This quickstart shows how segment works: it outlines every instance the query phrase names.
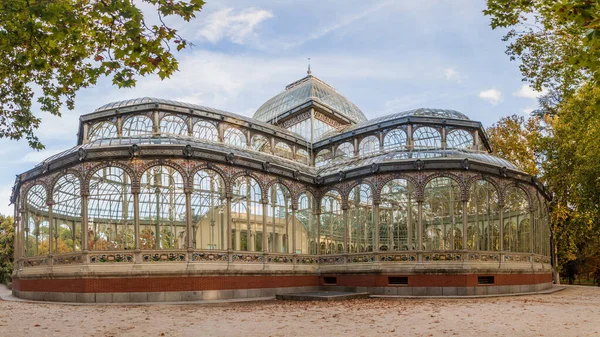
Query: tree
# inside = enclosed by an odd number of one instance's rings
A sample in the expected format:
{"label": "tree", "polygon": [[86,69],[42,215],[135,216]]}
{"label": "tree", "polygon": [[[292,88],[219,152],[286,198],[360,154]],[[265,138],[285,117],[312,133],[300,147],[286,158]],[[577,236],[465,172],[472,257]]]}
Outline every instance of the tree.
{"label": "tree", "polygon": [[532,117],[526,120],[523,116],[512,115],[501,119],[486,130],[494,151],[497,155],[514,163],[525,172],[532,175],[538,175],[540,172],[540,152],[539,154],[536,147],[541,131],[541,119],[537,117]]}
{"label": "tree", "polygon": [[524,80],[528,82],[538,91],[545,87],[558,91],[564,95],[573,93],[583,82],[597,82],[600,78],[600,3],[596,1],[519,0],[512,1],[500,0],[488,0],[484,14],[491,17],[491,25],[492,29],[505,28],[509,29],[503,40],[509,42],[506,52],[512,60],[521,59],[520,69]]}
{"label": "tree", "polygon": [[14,247],[14,223],[12,217],[6,217],[0,214],[0,283],[6,283],[11,281],[11,278],[13,269]]}
{"label": "tree", "polygon": [[20,139],[24,137],[33,149],[45,148],[33,132],[39,127],[41,119],[32,113],[32,101],[36,95],[42,111],[59,116],[63,104],[73,110],[75,96],[78,90],[94,85],[101,76],[112,76],[112,83],[121,87],[130,87],[136,85],[136,77],[155,73],[162,79],[169,77],[179,68],[171,49],[171,45],[178,51],[189,46],[189,42],[180,36],[174,28],[168,26],[163,19],[171,15],[190,21],[205,3],[201,0],[141,0],[147,4],[153,5],[156,11],[158,24],[150,25],[134,0],[79,0],[71,1],[11,0],[0,2],[0,138]]}

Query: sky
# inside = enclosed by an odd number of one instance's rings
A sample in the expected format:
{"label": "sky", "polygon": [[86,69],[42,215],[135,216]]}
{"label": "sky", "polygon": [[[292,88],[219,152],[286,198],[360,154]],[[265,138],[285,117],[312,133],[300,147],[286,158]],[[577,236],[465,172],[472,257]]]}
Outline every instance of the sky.
{"label": "sky", "polygon": [[[76,145],[79,117],[109,102],[145,96],[185,101],[250,116],[262,103],[284,90],[285,86],[305,76],[309,57],[313,75],[325,81],[352,101],[370,118],[421,107],[455,109],[488,127],[502,117],[514,114],[526,115],[536,107],[539,94],[523,83],[517,61],[511,61],[505,53],[504,31],[493,31],[489,25],[489,19],[482,14],[485,4],[484,0],[368,0],[302,0],[252,0],[208,0],[202,11],[191,23],[171,19],[168,23],[179,30],[180,34],[195,45],[176,54],[180,63],[178,72],[164,81],[152,76],[140,78],[135,88],[121,89],[112,86],[110,79],[101,79],[96,86],[79,91],[74,111],[63,109],[61,118],[37,111],[43,122],[37,132],[46,149],[38,152],[29,148],[26,141],[0,140],[0,200],[0,213],[13,215],[13,207],[8,205],[12,186],[16,175],[25,172],[52,155]],[[151,6],[143,5],[144,12],[151,18],[156,17]]]}

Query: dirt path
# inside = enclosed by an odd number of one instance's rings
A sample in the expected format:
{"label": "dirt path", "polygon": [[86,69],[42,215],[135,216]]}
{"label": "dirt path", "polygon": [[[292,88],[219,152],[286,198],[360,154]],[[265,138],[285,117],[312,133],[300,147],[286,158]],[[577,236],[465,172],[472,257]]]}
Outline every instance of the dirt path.
{"label": "dirt path", "polygon": [[442,336],[600,336],[600,287],[568,287],[563,291],[549,295],[498,298],[430,300],[397,300],[373,299],[331,303],[319,302],[295,302],[277,301],[212,305],[147,305],[143,306],[43,304],[8,301],[0,301],[0,336],[45,336],[288,336]]}

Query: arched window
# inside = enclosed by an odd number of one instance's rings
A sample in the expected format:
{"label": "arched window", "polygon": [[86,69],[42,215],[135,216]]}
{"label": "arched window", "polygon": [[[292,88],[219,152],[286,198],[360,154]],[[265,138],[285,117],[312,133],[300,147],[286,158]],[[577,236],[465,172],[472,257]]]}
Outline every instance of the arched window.
{"label": "arched window", "polygon": [[252,136],[251,141],[251,148],[255,151],[263,152],[267,153],[271,153],[271,144],[269,140],[269,139],[262,135],[258,134]]}
{"label": "arched window", "polygon": [[218,249],[223,250],[227,249],[227,230],[226,217],[227,211],[224,202],[224,184],[220,175],[214,171],[210,170],[200,170],[194,175],[193,182],[193,188],[191,196],[192,224],[192,248],[205,249]]}
{"label": "arched window", "polygon": [[88,202],[88,246],[90,250],[113,250],[134,249],[134,212],[133,197],[131,193],[131,178],[123,169],[116,167],[106,167],[98,170],[92,175],[89,188],[90,192]]}
{"label": "arched window", "polygon": [[313,195],[309,192],[303,192],[298,199],[298,209],[296,213],[296,232],[294,236],[296,241],[296,253],[301,254],[317,254],[317,231],[316,204]]}
{"label": "arched window", "polygon": [[513,252],[530,252],[530,232],[531,228],[530,224],[529,205],[527,195],[524,191],[516,187],[511,187],[507,189],[505,197],[505,204],[503,210],[504,232],[503,231],[504,241],[504,251]]}
{"label": "arched window", "polygon": [[342,202],[341,196],[338,192],[331,190],[325,194],[321,200],[320,231],[320,254],[342,254],[344,251],[344,231],[345,231],[341,206]]}
{"label": "arched window", "polygon": [[470,149],[474,144],[473,139],[473,135],[469,132],[465,130],[460,129],[456,129],[451,131],[447,134],[446,144],[447,142],[447,148],[454,149]]}
{"label": "arched window", "polygon": [[230,127],[225,130],[224,135],[224,143],[238,147],[245,148],[246,146],[246,137],[244,133],[239,129],[232,127]]}
{"label": "arched window", "polygon": [[178,116],[172,115],[165,115],[160,121],[160,131],[162,135],[184,135],[182,136],[188,135],[188,129],[186,121],[182,118]]}
{"label": "arched window", "polygon": [[318,167],[322,167],[328,164],[332,159],[332,154],[330,150],[328,149],[324,149],[319,151],[315,158],[315,166]]}
{"label": "arched window", "polygon": [[234,231],[234,249],[237,251],[253,251],[260,252],[263,250],[262,239],[263,232],[262,219],[263,210],[261,202],[262,197],[260,187],[254,178],[247,176],[243,176],[236,179],[232,187],[233,194],[231,214],[232,220],[232,228]]}
{"label": "arched window", "polygon": [[268,235],[267,239],[269,252],[290,253],[290,243],[289,238],[292,233],[292,228],[291,220],[288,215],[291,214],[291,205],[290,194],[287,188],[281,184],[273,184],[268,191],[268,210],[267,231]]}
{"label": "arched window", "polygon": [[88,138],[90,142],[94,141],[98,141],[102,144],[102,140],[111,139],[117,137],[117,128],[112,122],[104,121],[103,122],[99,122],[95,124],[90,128],[89,132],[89,136]]}
{"label": "arched window", "polygon": [[401,129],[393,129],[386,134],[384,138],[384,150],[404,149],[407,143],[407,136],[405,131]]}
{"label": "arched window", "polygon": [[441,148],[441,136],[438,130],[431,127],[420,127],[415,129],[413,133],[413,140],[415,149],[434,149]]}
{"label": "arched window", "polygon": [[281,157],[289,159],[293,159],[293,152],[291,148],[288,144],[282,142],[278,142],[275,146],[275,154]]}
{"label": "arched window", "polygon": [[81,203],[80,182],[76,175],[68,173],[59,178],[54,187],[53,198],[54,202],[52,212],[53,216],[54,245],[53,253],[65,253],[82,250],[82,232]]}
{"label": "arched window", "polygon": [[470,186],[469,200],[467,206],[467,249],[473,250],[492,251],[499,251],[499,200],[498,193],[493,185],[487,181],[483,180],[478,180]]}
{"label": "arched window", "polygon": [[123,122],[122,129],[122,133],[123,137],[144,136],[151,136],[153,132],[153,126],[152,119],[146,116],[142,115],[135,115],[128,118]]}
{"label": "arched window", "polygon": [[298,149],[296,152],[296,161],[300,163],[308,165],[309,163],[309,155],[307,151],[303,149]]}
{"label": "arched window", "polygon": [[334,158],[337,160],[343,160],[348,158],[352,158],[354,155],[354,148],[353,144],[349,142],[345,142],[345,143],[340,144],[336,149]]}
{"label": "arched window", "polygon": [[407,180],[403,179],[395,179],[385,184],[381,192],[380,217],[380,251],[389,251],[414,250],[418,245],[417,227],[418,223],[418,204],[413,196],[415,189],[414,185]]}
{"label": "arched window", "polygon": [[359,148],[359,155],[362,156],[372,154],[378,152],[379,152],[379,144],[380,146],[379,139],[375,136],[368,136],[363,139],[360,143]]}
{"label": "arched window", "polygon": [[533,227],[532,232],[534,245],[533,248],[533,253],[538,254],[542,254],[542,225],[543,227],[542,220],[542,204],[540,201],[541,196],[536,193],[534,200],[534,212]]}
{"label": "arched window", "polygon": [[37,256],[49,254],[49,225],[47,199],[46,189],[41,185],[35,185],[28,190],[26,201],[26,219],[24,219],[25,251],[25,256]]}
{"label": "arched window", "polygon": [[372,190],[369,185],[361,184],[351,190],[348,198],[349,210],[349,224],[348,251],[353,253],[368,252],[373,251],[375,234],[373,216],[373,197]]}
{"label": "arched window", "polygon": [[141,175],[139,204],[140,216],[140,249],[182,249],[186,247],[186,204],[184,190],[184,182],[181,173],[169,166],[158,165],[148,169]]}
{"label": "arched window", "polygon": [[433,178],[425,187],[425,200],[423,204],[422,220],[423,226],[423,238],[424,250],[455,250],[462,249],[462,241],[463,229],[461,193],[459,186],[453,179],[445,177]]}
{"label": "arched window", "polygon": [[206,121],[200,121],[195,123],[193,127],[193,136],[196,138],[202,139],[215,142],[218,142],[218,132],[217,128],[213,123]]}

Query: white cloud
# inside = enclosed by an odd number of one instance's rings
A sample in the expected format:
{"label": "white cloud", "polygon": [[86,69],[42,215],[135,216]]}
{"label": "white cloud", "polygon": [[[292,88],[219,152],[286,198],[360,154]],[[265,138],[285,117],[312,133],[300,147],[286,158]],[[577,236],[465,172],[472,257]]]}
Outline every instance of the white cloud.
{"label": "white cloud", "polygon": [[497,105],[502,99],[502,93],[499,91],[495,89],[488,89],[490,90],[482,91],[478,94],[480,98],[488,102],[493,105]]}
{"label": "white cloud", "polygon": [[544,88],[541,92],[537,91],[536,91],[528,85],[527,84],[523,84],[519,90],[517,92],[513,93],[514,96],[526,98],[536,99],[541,96],[547,94],[548,90]]}
{"label": "white cloud", "polygon": [[273,15],[270,11],[254,8],[247,8],[235,14],[232,8],[225,8],[211,14],[206,20],[206,24],[199,30],[199,35],[211,42],[216,43],[226,38],[237,44],[244,44],[254,33],[255,28],[262,22],[273,17]]}
{"label": "white cloud", "polygon": [[13,185],[11,183],[10,185],[2,186],[0,188],[0,214],[2,214],[6,216],[13,216],[14,209],[14,205],[9,205],[9,203],[10,197],[12,193],[12,189]]}
{"label": "white cloud", "polygon": [[453,67],[445,68],[444,72],[446,80],[450,81],[454,81],[457,83],[462,83],[462,80],[467,77],[466,76],[459,72]]}

